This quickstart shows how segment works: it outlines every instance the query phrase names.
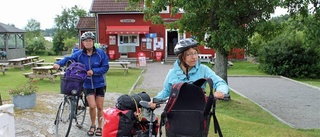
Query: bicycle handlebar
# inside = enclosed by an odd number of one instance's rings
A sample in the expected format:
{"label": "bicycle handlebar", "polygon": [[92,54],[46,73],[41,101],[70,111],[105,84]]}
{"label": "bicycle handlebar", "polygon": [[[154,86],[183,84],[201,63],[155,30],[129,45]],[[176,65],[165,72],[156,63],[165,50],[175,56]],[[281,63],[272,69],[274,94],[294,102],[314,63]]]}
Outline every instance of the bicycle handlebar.
{"label": "bicycle handlebar", "polygon": [[[160,104],[164,104],[167,100],[168,99],[158,99],[154,98],[153,97],[152,102],[156,104],[156,108],[159,108],[160,106]],[[149,102],[147,101],[142,101],[144,100],[140,101],[139,103],[143,108],[152,110],[153,109],[149,106]]]}

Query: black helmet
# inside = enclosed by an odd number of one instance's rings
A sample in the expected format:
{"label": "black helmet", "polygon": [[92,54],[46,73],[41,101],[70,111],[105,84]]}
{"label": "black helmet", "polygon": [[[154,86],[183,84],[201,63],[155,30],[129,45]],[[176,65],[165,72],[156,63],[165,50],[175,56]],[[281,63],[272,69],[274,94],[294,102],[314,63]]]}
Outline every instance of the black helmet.
{"label": "black helmet", "polygon": [[83,41],[87,39],[93,39],[94,41],[95,37],[94,34],[91,32],[86,32],[84,33],[83,33],[81,37],[81,41]]}
{"label": "black helmet", "polygon": [[174,49],[174,53],[177,55],[192,47],[195,47],[199,45],[199,43],[195,40],[191,38],[185,38],[187,39],[183,39],[179,41],[176,45]]}

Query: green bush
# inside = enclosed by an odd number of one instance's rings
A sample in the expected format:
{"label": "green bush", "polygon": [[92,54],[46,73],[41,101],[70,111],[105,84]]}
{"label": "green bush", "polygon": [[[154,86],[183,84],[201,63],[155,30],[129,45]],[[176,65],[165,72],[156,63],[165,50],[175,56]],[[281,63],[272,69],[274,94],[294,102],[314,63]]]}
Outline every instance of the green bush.
{"label": "green bush", "polygon": [[294,37],[297,35],[291,36],[286,36],[282,35],[264,45],[262,49],[259,53],[259,60],[260,64],[259,68],[269,74],[274,75],[280,75],[288,77],[297,78],[319,78],[320,74],[319,70],[320,64],[320,55],[316,50],[311,47],[307,47],[303,45],[302,38],[300,37]]}

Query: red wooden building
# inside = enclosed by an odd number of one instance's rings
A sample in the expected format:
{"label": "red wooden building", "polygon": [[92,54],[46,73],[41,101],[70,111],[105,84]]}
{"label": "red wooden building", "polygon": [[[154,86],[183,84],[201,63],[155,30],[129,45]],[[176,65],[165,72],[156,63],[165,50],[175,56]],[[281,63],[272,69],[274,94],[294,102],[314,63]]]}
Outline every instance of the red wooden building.
{"label": "red wooden building", "polygon": [[[130,6],[127,1],[116,2],[115,0],[93,0],[92,7],[91,5],[90,13],[94,13],[95,17],[91,17],[81,18],[77,26],[79,30],[79,35],[86,31],[94,31],[97,37],[96,41],[102,45],[108,45],[106,51],[110,58],[110,59],[129,58],[136,58],[138,52],[143,52],[147,58],[160,60],[171,56],[175,56],[173,51],[175,43],[181,39],[190,37],[190,34],[186,33],[182,34],[178,33],[178,30],[172,30],[168,29],[163,25],[157,25],[153,24],[149,21],[143,21],[144,12],[136,11],[129,11],[125,8]],[[161,12],[161,16],[165,23],[171,22],[177,20],[182,16],[183,12],[170,18],[169,5],[166,11]],[[205,54],[211,54],[213,57],[215,53],[214,49],[205,48],[204,46],[200,46],[200,53]],[[238,50],[235,54],[230,54],[229,58],[235,57],[238,59],[244,59],[243,50]],[[139,6],[143,8],[143,3]],[[93,26],[93,20],[95,23]],[[240,51],[243,54],[239,54]]]}

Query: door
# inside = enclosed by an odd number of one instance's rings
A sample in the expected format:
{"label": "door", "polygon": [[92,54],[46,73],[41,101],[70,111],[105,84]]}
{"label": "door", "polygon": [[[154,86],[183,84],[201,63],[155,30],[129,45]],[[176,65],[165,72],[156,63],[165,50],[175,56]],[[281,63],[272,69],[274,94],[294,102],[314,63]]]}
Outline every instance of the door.
{"label": "door", "polygon": [[167,31],[167,54],[170,55],[175,55],[174,52],[174,48],[176,44],[178,41],[178,32],[176,31]]}

